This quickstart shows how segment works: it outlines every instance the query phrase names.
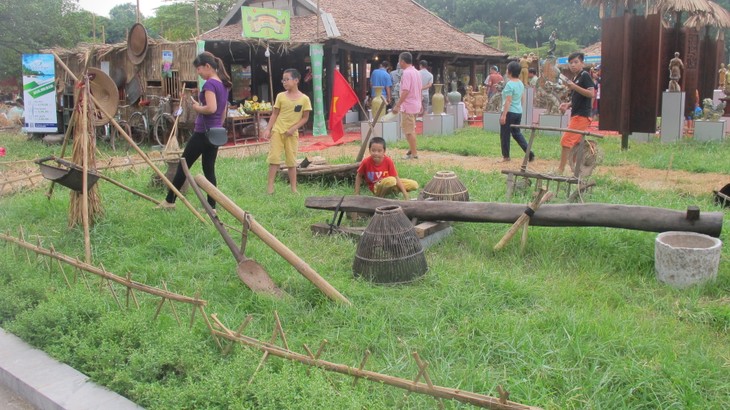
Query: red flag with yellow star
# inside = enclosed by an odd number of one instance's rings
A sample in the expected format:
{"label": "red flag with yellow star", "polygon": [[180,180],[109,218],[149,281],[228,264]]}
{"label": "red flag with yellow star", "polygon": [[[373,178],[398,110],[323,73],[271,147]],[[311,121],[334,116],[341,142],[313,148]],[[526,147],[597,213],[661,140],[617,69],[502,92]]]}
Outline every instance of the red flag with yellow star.
{"label": "red flag with yellow star", "polygon": [[344,130],[342,121],[346,114],[353,105],[358,102],[357,96],[346,80],[338,70],[334,70],[334,82],[332,94],[332,101],[330,107],[330,113],[328,122],[333,141],[338,141],[344,134]]}

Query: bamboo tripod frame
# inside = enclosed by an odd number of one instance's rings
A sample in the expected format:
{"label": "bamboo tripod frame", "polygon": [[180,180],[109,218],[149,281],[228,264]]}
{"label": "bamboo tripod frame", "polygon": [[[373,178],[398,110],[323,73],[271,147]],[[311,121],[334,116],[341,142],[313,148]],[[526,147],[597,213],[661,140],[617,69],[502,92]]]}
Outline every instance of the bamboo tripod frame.
{"label": "bamboo tripod frame", "polygon": [[[278,312],[274,312],[274,329],[270,343],[242,334],[253,318],[249,314],[235,331],[228,328],[218,319],[216,314],[207,315],[205,311],[206,301],[197,297],[190,297],[171,292],[163,281],[161,289],[131,280],[131,273],[123,277],[107,271],[103,266],[97,267],[56,251],[52,245],[48,250],[39,244],[33,244],[25,240],[25,235],[21,227],[18,238],[0,232],[0,239],[24,249],[28,264],[32,263],[29,251],[49,258],[42,261],[50,272],[52,267],[50,261],[56,261],[66,283],[70,288],[72,284],[64,269],[62,263],[73,266],[81,272],[86,288],[92,290],[83,271],[101,277],[100,290],[106,285],[120,309],[124,308],[111,282],[126,287],[126,307],[129,308],[131,300],[139,308],[139,302],[134,292],[136,290],[160,298],[154,317],[156,319],[161,312],[165,302],[169,302],[170,308],[178,324],[182,325],[173,302],[181,303],[193,306],[189,326],[193,325],[196,313],[199,311],[215,342],[223,354],[228,354],[235,344],[251,347],[264,352],[259,364],[249,380],[249,385],[270,356],[274,356],[324,370],[354,377],[353,385],[361,379],[382,383],[416,393],[428,395],[438,399],[439,407],[443,408],[442,399],[449,399],[485,408],[503,410],[536,410],[540,408],[509,401],[509,392],[498,386],[499,398],[466,391],[434,385],[427,371],[429,363],[423,361],[415,350],[412,354],[418,368],[418,372],[413,380],[396,377],[364,369],[370,354],[367,349],[358,368],[319,359],[329,341],[324,338],[315,354],[306,344],[302,345],[307,354],[296,353],[290,349]],[[280,337],[284,348],[274,344]],[[232,342],[224,347],[220,339]]]}

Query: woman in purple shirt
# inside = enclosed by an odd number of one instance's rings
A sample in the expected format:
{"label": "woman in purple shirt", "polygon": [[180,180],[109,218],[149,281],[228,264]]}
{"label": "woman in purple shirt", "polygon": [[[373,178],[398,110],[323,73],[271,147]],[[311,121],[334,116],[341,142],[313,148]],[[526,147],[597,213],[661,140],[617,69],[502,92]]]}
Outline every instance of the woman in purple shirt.
{"label": "woman in purple shirt", "polygon": [[[208,129],[214,127],[222,127],[228,100],[229,91],[232,85],[230,77],[226,71],[222,60],[209,52],[204,52],[197,56],[193,63],[197,72],[205,81],[197,101],[193,102],[192,109],[198,114],[195,121],[194,132],[184,150],[182,155],[188,166],[192,167],[196,160],[202,156],[202,167],[205,176],[213,185],[217,185],[215,170],[215,162],[217,157],[218,147],[210,143],[206,135]],[[157,207],[165,209],[171,209],[175,207],[176,194],[169,189],[166,199]],[[180,190],[186,179],[183,169],[179,166],[172,182],[176,189]],[[208,196],[208,203],[215,209],[215,200]]]}

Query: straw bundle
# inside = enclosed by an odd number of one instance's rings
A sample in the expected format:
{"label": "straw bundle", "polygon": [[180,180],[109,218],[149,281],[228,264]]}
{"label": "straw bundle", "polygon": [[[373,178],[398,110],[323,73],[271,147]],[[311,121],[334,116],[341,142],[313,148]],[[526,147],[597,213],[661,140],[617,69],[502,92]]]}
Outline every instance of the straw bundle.
{"label": "straw bundle", "polygon": [[421,198],[440,201],[460,201],[469,202],[469,195],[468,190],[464,184],[460,181],[455,173],[451,171],[438,171],[431,181],[428,182],[421,192]]}
{"label": "straw bundle", "polygon": [[423,248],[410,221],[399,206],[383,206],[375,209],[375,213],[360,239],[356,252],[353,268],[353,275],[362,277],[375,283],[390,284],[408,283],[418,279],[425,274],[428,269]]}
{"label": "straw bundle", "polygon": [[[87,173],[96,170],[96,164],[95,155],[96,149],[92,120],[93,110],[88,106],[92,104],[88,95],[88,87],[81,90],[78,100],[77,109],[81,110],[80,115],[76,119],[76,123],[72,130],[74,134],[72,152],[72,162],[83,168],[85,165]],[[83,223],[84,215],[83,193],[71,190],[70,196],[69,219],[68,226],[72,228]],[[88,191],[88,212],[89,222],[93,223],[95,220],[103,215],[103,209],[100,195],[98,189],[98,185],[94,184]]]}

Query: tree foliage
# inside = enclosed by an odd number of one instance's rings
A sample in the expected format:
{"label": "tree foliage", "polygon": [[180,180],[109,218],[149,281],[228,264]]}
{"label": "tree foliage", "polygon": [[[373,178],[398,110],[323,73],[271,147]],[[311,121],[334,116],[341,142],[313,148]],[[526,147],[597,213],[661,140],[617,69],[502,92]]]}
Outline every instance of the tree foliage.
{"label": "tree foliage", "polygon": [[[579,0],[418,0],[418,2],[454,26],[466,32],[475,32],[489,37],[493,36],[516,37],[518,42],[531,48],[545,45],[552,30],[556,30],[560,39],[577,43],[582,47],[600,41],[600,21],[597,8],[584,8]],[[535,25],[537,18],[542,16],[542,26],[537,29]]]}

